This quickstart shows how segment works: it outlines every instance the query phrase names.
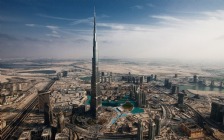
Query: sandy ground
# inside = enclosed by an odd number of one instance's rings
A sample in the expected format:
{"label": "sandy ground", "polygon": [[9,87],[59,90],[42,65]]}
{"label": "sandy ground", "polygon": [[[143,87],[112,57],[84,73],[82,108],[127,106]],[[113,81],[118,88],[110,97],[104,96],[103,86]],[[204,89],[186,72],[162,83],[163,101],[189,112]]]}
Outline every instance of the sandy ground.
{"label": "sandy ground", "polygon": [[[184,77],[185,76],[191,76],[196,74],[197,75],[208,77],[213,77],[217,76],[214,73],[215,70],[220,70],[220,67],[212,67],[213,71],[207,71],[205,70],[209,68],[200,65],[196,65],[185,63],[173,63],[168,61],[164,62],[150,61],[132,61],[114,60],[111,60],[107,61],[103,61],[99,63],[99,70],[101,71],[126,74],[130,72],[133,74],[142,75],[148,75],[155,74],[159,76],[172,76],[176,73],[180,76]],[[91,61],[84,60],[82,61],[77,61],[73,60],[75,61],[67,61],[51,63],[53,65],[51,66],[39,69],[37,68],[32,69],[33,70],[54,70],[57,72],[59,72],[63,70],[67,70],[74,69],[74,67],[73,66],[77,66],[91,70]],[[27,70],[15,69],[8,69],[10,70],[3,69],[6,70],[10,75],[13,74],[17,74],[15,73],[21,71],[25,71]],[[20,75],[30,76],[35,75],[42,76],[45,74],[40,74],[34,73],[36,74],[26,73],[19,73],[18,76]],[[7,79],[3,76],[4,77],[0,77],[0,81],[4,82]],[[30,69],[26,71],[30,71]],[[73,65],[72,67],[71,64],[73,64]]]}
{"label": "sandy ground", "polygon": [[12,78],[13,76],[0,75],[0,81],[1,83],[9,81],[6,79],[8,78]]}
{"label": "sandy ground", "polygon": [[[148,75],[155,74],[159,76],[174,76],[175,72],[176,74],[177,72],[178,76],[191,76],[195,74],[202,76],[211,76],[211,74],[207,72],[203,71],[199,68],[193,68],[191,67],[187,68],[181,67],[177,65],[165,66],[157,66],[145,64],[127,64],[121,63],[117,62],[119,63],[112,63],[114,64],[106,63],[100,63],[99,66],[99,70],[102,71],[108,72],[119,73],[128,74],[130,71],[132,74],[143,75]],[[91,63],[87,64],[79,64],[78,66],[85,68],[91,69]]]}
{"label": "sandy ground", "polygon": [[220,91],[206,91],[194,90],[188,89],[188,91],[194,94],[202,95],[206,95],[206,96],[210,95],[217,96],[223,96],[224,98],[224,94],[219,92]]}

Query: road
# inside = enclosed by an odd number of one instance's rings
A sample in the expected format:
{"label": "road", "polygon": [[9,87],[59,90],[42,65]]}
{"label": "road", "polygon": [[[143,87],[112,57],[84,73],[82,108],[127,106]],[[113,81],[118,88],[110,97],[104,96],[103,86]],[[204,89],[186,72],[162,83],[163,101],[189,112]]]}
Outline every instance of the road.
{"label": "road", "polygon": [[[20,111],[13,119],[2,131],[0,135],[0,139],[2,140],[6,140],[10,138],[10,137],[24,120],[29,116],[29,114],[34,108],[37,105],[38,101],[38,96],[35,97]],[[52,85],[54,84],[55,80],[51,80],[47,85],[41,92],[45,92],[49,90]]]}
{"label": "road", "polygon": [[37,96],[29,103],[28,103],[26,107],[19,112],[9,124],[2,130],[1,135],[1,140],[7,140],[11,135],[18,127],[29,114],[32,110],[37,104]]}
{"label": "road", "polygon": [[[217,129],[222,130],[224,130],[224,128],[223,127],[218,125],[219,124],[216,124],[205,118],[204,118],[202,114],[196,110],[186,103],[183,104],[185,105],[197,116],[205,122],[210,126]],[[168,95],[170,94],[160,89],[155,87],[154,89],[156,89],[156,90],[161,92],[161,93],[165,94],[170,97],[176,100],[178,99],[176,98],[171,95]]]}

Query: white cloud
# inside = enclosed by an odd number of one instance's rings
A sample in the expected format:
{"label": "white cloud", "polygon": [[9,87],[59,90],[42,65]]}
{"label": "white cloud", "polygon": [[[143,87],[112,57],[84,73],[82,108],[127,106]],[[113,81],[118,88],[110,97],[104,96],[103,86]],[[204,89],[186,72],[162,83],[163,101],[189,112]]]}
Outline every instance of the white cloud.
{"label": "white cloud", "polygon": [[159,15],[155,15],[150,17],[158,19],[172,22],[175,21],[181,21],[181,19],[170,16],[163,16]]}
{"label": "white cloud", "polygon": [[45,35],[51,37],[56,38],[61,38],[61,36],[57,34],[47,34]]}
{"label": "white cloud", "polygon": [[74,21],[78,19],[69,18],[59,17],[55,16],[51,16],[43,14],[36,14],[41,17],[53,19],[60,20],[70,21]]}
{"label": "white cloud", "polygon": [[51,32],[54,34],[58,34],[58,32],[54,30]]}
{"label": "white cloud", "polygon": [[33,27],[36,25],[34,24],[25,24],[26,26]]}
{"label": "white cloud", "polygon": [[85,23],[92,23],[93,19],[93,17],[89,17],[89,18],[82,19],[78,19],[72,22],[73,26],[74,25]]}
{"label": "white cloud", "polygon": [[204,14],[209,17],[211,18],[224,19],[224,10],[218,10],[214,12],[205,12],[201,13]]}
{"label": "white cloud", "polygon": [[102,27],[107,27],[111,29],[120,30],[124,30],[125,28],[125,26],[120,24],[108,23],[97,23],[97,26]]}
{"label": "white cloud", "polygon": [[55,30],[59,28],[58,26],[46,25],[48,26],[44,26],[47,28],[53,30]]}
{"label": "white cloud", "polygon": [[[97,35],[99,50],[99,57],[128,58],[165,58],[188,59],[205,59],[224,60],[224,56],[223,54],[224,50],[223,46],[224,42],[224,14],[223,10],[217,10],[217,11],[197,13],[198,17],[178,17],[167,15],[154,15],[147,18],[158,19],[157,23],[151,23],[151,20],[143,25],[135,24],[107,23],[97,23]],[[52,37],[53,40],[48,49],[52,48],[52,55],[57,54],[56,51],[62,52],[58,54],[66,56],[73,57],[75,52],[77,52],[75,57],[81,57],[85,54],[85,57],[92,55],[92,30],[71,30],[49,25],[51,26],[40,26],[52,30],[46,36]],[[158,23],[163,23],[162,25]]]}
{"label": "white cloud", "polygon": [[[157,18],[161,22],[166,23],[161,26],[160,24],[150,25],[140,25],[112,23],[99,23],[98,26],[108,27],[108,29],[98,31],[99,37],[98,36],[100,51],[102,56],[124,57],[128,57],[132,56],[144,58],[152,57],[163,58],[192,59],[220,59],[224,60],[223,54],[224,50],[223,46],[224,42],[223,36],[224,32],[224,24],[223,11],[213,11],[215,12],[204,13],[198,18],[179,18],[171,16],[167,16],[155,15],[151,18]],[[107,40],[111,43],[102,43],[103,45],[102,47],[100,42],[103,42]]]}
{"label": "white cloud", "polygon": [[139,5],[136,5],[130,8],[139,9],[143,9],[143,6]]}

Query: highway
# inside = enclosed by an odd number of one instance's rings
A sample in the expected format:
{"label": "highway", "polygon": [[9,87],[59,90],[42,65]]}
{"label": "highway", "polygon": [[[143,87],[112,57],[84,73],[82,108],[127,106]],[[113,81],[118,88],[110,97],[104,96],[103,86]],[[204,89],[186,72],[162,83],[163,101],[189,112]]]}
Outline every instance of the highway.
{"label": "highway", "polygon": [[[9,139],[12,134],[16,131],[19,126],[29,115],[29,114],[38,103],[38,96],[34,97],[21,111],[21,112],[18,113],[8,125],[7,123],[7,126],[1,131],[0,138],[1,140],[5,140]],[[54,84],[55,80],[51,80],[41,92],[45,92],[49,90],[52,85]]]}
{"label": "highway", "polygon": [[29,114],[32,110],[37,104],[37,97],[36,97],[29,103],[28,103],[26,107],[14,117],[14,119],[2,130],[1,135],[1,140],[7,140],[11,135],[18,127]]}
{"label": "highway", "polygon": [[[193,111],[196,116],[197,116],[205,122],[210,126],[212,127],[220,130],[224,130],[224,128],[214,123],[213,123],[209,120],[203,117],[203,115],[199,112],[193,108],[189,105],[185,103],[183,104],[185,105],[192,111]],[[159,91],[164,94],[176,100],[178,99],[176,98],[171,95],[170,95],[164,91],[155,87],[154,90],[155,88],[158,92]]]}

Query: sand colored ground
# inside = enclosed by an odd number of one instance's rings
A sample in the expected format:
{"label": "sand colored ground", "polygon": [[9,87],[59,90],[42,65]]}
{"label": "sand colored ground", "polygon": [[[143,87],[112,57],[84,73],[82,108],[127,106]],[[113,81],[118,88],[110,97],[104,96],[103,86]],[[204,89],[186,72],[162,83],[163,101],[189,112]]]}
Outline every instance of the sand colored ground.
{"label": "sand colored ground", "polygon": [[[165,66],[159,66],[144,64],[132,64],[118,63],[120,62],[114,63],[106,63],[104,62],[99,64],[99,70],[102,71],[117,73],[129,74],[127,73],[131,72],[132,74],[143,75],[147,75],[156,74],[159,76],[173,76],[176,72],[178,75],[179,76],[191,76],[195,74],[197,74],[201,76],[211,76],[211,74],[207,72],[203,71],[199,68],[195,67],[182,67],[177,65]],[[89,69],[91,69],[91,63],[86,63],[82,64],[78,64],[77,66]]]}
{"label": "sand colored ground", "polygon": [[8,78],[12,78],[13,76],[0,75],[0,81],[1,83],[9,81],[6,79]]}
{"label": "sand colored ground", "polygon": [[204,91],[196,90],[188,89],[188,91],[194,94],[202,95],[206,95],[206,96],[210,95],[215,96],[223,96],[224,98],[224,94],[219,92],[220,91]]}

